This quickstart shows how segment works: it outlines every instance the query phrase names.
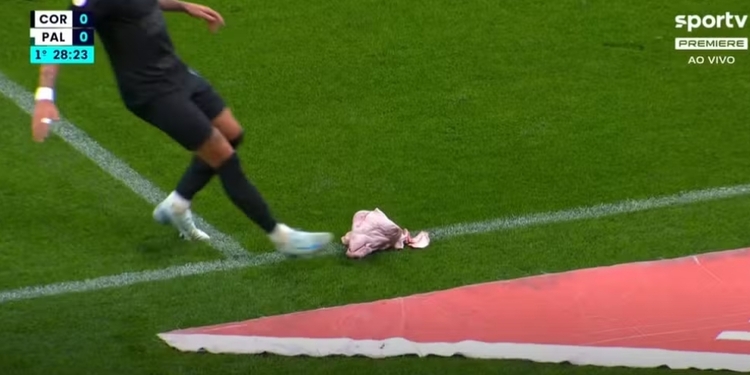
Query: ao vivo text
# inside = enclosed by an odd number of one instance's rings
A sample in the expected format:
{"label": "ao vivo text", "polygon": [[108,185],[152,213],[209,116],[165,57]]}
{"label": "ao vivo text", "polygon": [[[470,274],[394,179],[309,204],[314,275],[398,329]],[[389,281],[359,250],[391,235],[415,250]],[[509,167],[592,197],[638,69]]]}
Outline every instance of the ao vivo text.
{"label": "ao vivo text", "polygon": [[702,64],[721,65],[725,64],[730,65],[735,63],[735,58],[732,56],[691,56],[689,59],[688,64]]}

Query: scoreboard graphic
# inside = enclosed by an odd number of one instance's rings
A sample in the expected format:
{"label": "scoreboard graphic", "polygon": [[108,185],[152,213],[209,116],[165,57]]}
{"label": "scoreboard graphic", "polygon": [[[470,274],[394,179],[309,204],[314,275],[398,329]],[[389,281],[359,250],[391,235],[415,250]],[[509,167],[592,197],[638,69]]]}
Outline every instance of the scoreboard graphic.
{"label": "scoreboard graphic", "polygon": [[31,40],[30,53],[30,63],[35,64],[93,64],[95,60],[93,21],[89,12],[71,11],[31,11],[30,24],[30,36]]}

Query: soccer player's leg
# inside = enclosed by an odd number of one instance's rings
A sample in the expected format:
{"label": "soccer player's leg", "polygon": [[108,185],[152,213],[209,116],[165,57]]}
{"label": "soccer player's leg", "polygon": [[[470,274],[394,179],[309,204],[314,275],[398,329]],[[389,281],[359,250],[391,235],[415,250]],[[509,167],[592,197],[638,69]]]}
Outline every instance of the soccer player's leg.
{"label": "soccer player's leg", "polygon": [[[143,111],[133,111],[138,115],[157,127],[188,150],[192,151],[218,175],[225,191],[232,202],[250,219],[266,232],[270,239],[281,252],[295,255],[312,253],[322,249],[333,240],[333,234],[308,232],[294,230],[283,224],[278,223],[272,215],[268,206],[254,185],[246,178],[234,148],[218,128],[214,127],[210,119],[193,102],[184,100],[183,94],[177,93],[153,102]],[[170,201],[168,213],[177,219],[172,221],[182,232],[186,230],[184,213],[189,209],[189,201],[176,198]]]}
{"label": "soccer player's leg", "polygon": [[226,193],[233,203],[264,231],[280,252],[291,255],[300,255],[314,253],[326,247],[333,239],[333,234],[324,232],[306,232],[293,229],[282,223],[278,223],[271,213],[267,204],[257,189],[247,178],[242,169],[240,161],[235,150],[223,134],[217,128],[213,127],[211,135],[196,151],[197,156],[215,170]]}
{"label": "soccer player's leg", "polygon": [[[203,115],[189,100],[186,93],[178,92],[160,97],[140,106],[129,107],[130,111],[143,120],[164,132],[186,149],[197,149],[210,134],[212,129],[194,125],[194,117]],[[192,202],[183,198],[178,194],[173,192],[153,210],[153,216],[156,221],[165,224],[172,224],[179,232],[181,237],[188,240],[209,240],[209,235],[197,228],[194,222],[190,207]]]}
{"label": "soccer player's leg", "polygon": [[[215,175],[215,171],[207,164],[197,156],[193,156],[187,168],[180,179],[173,193],[176,194],[191,202],[195,195],[205,187]],[[241,143],[244,137],[244,131],[232,114],[229,108],[224,108],[218,115],[212,118],[212,126],[220,131],[224,137],[228,139],[231,146],[236,150]]]}
{"label": "soccer player's leg", "polygon": [[[189,99],[207,118],[211,119],[212,126],[218,128],[229,141],[233,148],[237,148],[243,139],[243,131],[239,124],[226,106],[220,95],[216,93],[208,82],[196,74],[191,74],[185,83],[185,91]],[[190,206],[194,196],[208,184],[215,174],[214,170],[198,157],[194,155],[174,190],[161,202],[154,209],[153,216],[156,221],[165,224],[169,222],[169,211],[175,201],[180,202],[184,205]],[[189,208],[187,215],[191,215]],[[199,233],[192,229],[192,233]]]}
{"label": "soccer player's leg", "polygon": [[[234,149],[238,148],[244,138],[244,131],[222,98],[205,79],[195,74],[191,74],[186,84],[187,90],[190,94],[190,99],[211,121],[212,126],[216,128],[227,138]],[[178,195],[184,199],[191,201],[195,195],[207,185],[215,174],[215,171],[198,157],[194,155],[172,194]]]}

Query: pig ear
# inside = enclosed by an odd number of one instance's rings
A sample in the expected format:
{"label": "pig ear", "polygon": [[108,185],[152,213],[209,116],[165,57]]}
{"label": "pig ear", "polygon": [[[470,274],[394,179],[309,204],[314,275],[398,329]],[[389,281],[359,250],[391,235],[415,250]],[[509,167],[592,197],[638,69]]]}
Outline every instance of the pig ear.
{"label": "pig ear", "polygon": [[407,245],[413,248],[425,248],[429,245],[430,241],[429,233],[425,231],[421,231],[414,237],[409,237],[408,242],[407,240]]}
{"label": "pig ear", "polygon": [[371,212],[373,212],[379,215],[383,215],[382,216],[387,218],[387,216],[383,211],[378,208],[376,208]]}

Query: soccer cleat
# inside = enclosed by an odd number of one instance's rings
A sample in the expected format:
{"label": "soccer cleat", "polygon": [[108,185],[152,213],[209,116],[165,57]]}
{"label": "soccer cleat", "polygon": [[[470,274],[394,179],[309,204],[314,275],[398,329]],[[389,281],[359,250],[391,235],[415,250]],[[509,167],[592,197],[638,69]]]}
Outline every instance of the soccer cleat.
{"label": "soccer cleat", "polygon": [[192,214],[189,208],[179,209],[168,197],[156,207],[153,212],[153,216],[156,221],[162,224],[172,224],[179,232],[181,238],[192,241],[203,241],[211,238],[206,233],[196,227],[192,217]]}
{"label": "soccer cleat", "polygon": [[292,229],[280,223],[280,233],[272,239],[276,247],[277,251],[287,255],[304,255],[313,254],[325,248],[332,241],[334,237],[332,233],[320,232],[306,232]]}

